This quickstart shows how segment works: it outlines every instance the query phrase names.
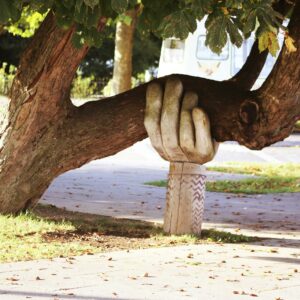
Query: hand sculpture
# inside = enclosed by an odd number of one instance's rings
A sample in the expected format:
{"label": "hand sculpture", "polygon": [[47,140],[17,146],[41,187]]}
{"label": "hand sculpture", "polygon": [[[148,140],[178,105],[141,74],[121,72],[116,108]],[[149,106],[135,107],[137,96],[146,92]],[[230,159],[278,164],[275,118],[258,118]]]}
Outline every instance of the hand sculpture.
{"label": "hand sculpture", "polygon": [[149,85],[146,95],[146,107],[144,124],[153,146],[157,151],[161,157],[171,162],[168,185],[167,200],[164,222],[164,230],[169,233],[181,234],[182,233],[189,233],[200,234],[201,230],[203,214],[205,190],[205,177],[203,173],[204,168],[200,165],[212,160],[216,153],[219,144],[211,137],[210,124],[208,116],[201,108],[198,108],[198,97],[196,93],[188,91],[184,93],[181,81],[174,78],[167,81],[164,90],[159,84],[153,83]]}
{"label": "hand sculpture", "polygon": [[183,94],[183,87],[181,81],[175,79],[171,79],[167,81],[164,92],[160,85],[155,83],[149,85],[146,96],[146,107],[144,124],[153,146],[163,159],[173,162],[190,162],[199,164],[203,164],[213,159],[216,153],[219,144],[213,140],[211,136],[209,119],[207,114],[200,108],[198,108],[198,97],[196,93],[192,92],[187,92]]}

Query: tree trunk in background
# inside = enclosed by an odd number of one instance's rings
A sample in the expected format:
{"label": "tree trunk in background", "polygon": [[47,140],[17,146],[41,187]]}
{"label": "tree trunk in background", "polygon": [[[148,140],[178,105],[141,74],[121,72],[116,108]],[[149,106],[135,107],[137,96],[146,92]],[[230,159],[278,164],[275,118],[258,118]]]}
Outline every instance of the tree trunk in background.
{"label": "tree trunk in background", "polygon": [[131,89],[132,66],[132,62],[133,42],[136,23],[137,15],[137,11],[138,10],[134,9],[126,12],[126,16],[130,17],[132,22],[128,25],[121,21],[118,22],[116,28],[115,42],[114,65],[112,84],[112,96],[126,91]]}
{"label": "tree trunk in background", "polygon": [[[144,125],[145,95],[148,83],[113,97],[89,103],[79,107],[73,106],[70,100],[70,86],[78,65],[88,50],[86,46],[79,50],[72,47],[71,39],[74,29],[64,31],[56,26],[55,19],[50,12],[22,57],[20,66],[13,84],[8,116],[0,126],[0,213],[16,213],[35,205],[55,177],[69,170],[79,167],[92,160],[112,155],[147,137]],[[248,91],[244,76],[241,80],[219,82],[185,75],[173,75],[153,80],[163,86],[168,78],[175,76],[182,81],[185,91],[192,90],[199,95],[199,104],[209,115],[212,127],[212,134],[218,141],[235,140],[252,149],[260,149],[288,136],[300,114],[300,1],[297,1],[289,27],[289,33],[296,41],[297,52],[289,53],[283,48],[275,67],[263,86],[258,91]],[[252,63],[246,67],[250,73]]]}

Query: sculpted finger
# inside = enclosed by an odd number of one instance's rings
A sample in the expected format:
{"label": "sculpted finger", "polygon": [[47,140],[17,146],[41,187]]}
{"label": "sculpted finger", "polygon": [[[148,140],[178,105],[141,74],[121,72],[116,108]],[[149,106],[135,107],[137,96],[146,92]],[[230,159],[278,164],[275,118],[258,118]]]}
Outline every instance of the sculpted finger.
{"label": "sculpted finger", "polygon": [[196,143],[195,143],[197,154],[198,159],[198,163],[202,163],[201,164],[205,163],[209,161],[214,157],[215,153],[214,141],[211,135],[210,123],[208,115],[201,109],[199,108],[195,108],[192,113],[193,121],[194,121],[195,131]]}
{"label": "sculpted finger", "polygon": [[164,159],[168,160],[167,154],[163,147],[161,131],[160,125],[161,115],[163,100],[163,89],[159,84],[155,83],[151,83],[148,87],[146,93],[146,108],[145,113],[144,124],[152,145],[160,155]]}
{"label": "sculpted finger", "polygon": [[179,126],[180,108],[180,104],[183,91],[183,87],[181,81],[175,78],[167,80],[166,84],[163,103],[161,121],[161,130],[163,146],[169,158],[173,161],[187,161],[187,158],[183,152],[180,147],[179,140]]}
{"label": "sculpted finger", "polygon": [[197,107],[198,101],[198,97],[196,93],[192,92],[187,92],[184,97],[181,110],[180,119],[180,144],[181,148],[190,161],[193,161],[193,153],[196,151],[195,146],[195,130],[192,116],[192,112],[195,107]]}

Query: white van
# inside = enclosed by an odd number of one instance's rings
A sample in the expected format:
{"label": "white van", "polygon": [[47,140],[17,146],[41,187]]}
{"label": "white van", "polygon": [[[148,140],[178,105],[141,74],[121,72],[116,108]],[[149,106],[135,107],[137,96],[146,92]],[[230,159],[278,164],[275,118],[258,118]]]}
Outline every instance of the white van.
{"label": "white van", "polygon": [[[204,21],[202,21],[198,23],[197,29],[192,35],[191,32],[186,40],[181,40],[174,38],[169,38],[163,41],[162,46],[158,72],[158,77],[176,73],[206,78],[220,81],[223,80],[229,79],[237,73],[244,64],[254,42],[254,38],[250,38],[244,41],[240,49],[228,42],[220,55],[213,53],[209,48],[205,46],[206,32]],[[258,88],[269,74],[276,60],[276,59],[269,54],[265,65],[254,87],[254,88]],[[284,40],[280,40],[281,44]]]}

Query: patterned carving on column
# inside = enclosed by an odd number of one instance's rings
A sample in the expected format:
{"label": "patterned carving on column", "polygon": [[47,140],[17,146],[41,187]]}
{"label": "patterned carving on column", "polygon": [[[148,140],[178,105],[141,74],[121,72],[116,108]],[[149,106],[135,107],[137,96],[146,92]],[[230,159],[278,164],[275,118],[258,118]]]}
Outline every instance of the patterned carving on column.
{"label": "patterned carving on column", "polygon": [[200,235],[202,227],[204,210],[205,192],[206,175],[192,175],[191,181],[192,185],[193,194],[192,199],[192,230],[194,234]]}
{"label": "patterned carving on column", "polygon": [[203,216],[205,192],[205,174],[204,176],[205,168],[202,166],[197,164],[176,162],[170,164],[170,168],[167,193],[167,198],[164,222],[164,230],[169,233],[176,234],[195,234],[200,235],[201,231]]}

